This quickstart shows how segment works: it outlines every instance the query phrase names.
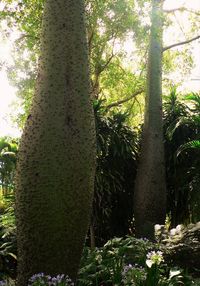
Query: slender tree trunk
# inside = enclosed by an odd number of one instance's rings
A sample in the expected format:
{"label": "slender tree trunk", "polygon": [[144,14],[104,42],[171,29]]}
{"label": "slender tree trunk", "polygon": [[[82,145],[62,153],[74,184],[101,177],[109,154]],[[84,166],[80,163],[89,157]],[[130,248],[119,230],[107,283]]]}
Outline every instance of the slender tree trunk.
{"label": "slender tree trunk", "polygon": [[63,274],[68,274],[72,279],[76,278],[86,233],[88,229],[92,204],[95,164],[95,133],[93,113],[89,95],[89,80],[87,47],[84,20],[84,0],[47,0],[45,6],[41,39],[41,53],[36,90],[31,111],[24,130],[20,146],[17,168],[16,183],[16,205],[18,252],[18,286],[27,286],[27,281],[33,274],[43,272],[50,275]]}
{"label": "slender tree trunk", "polygon": [[166,211],[166,188],[165,175],[164,152],[163,136],[162,117],[162,48],[162,32],[163,26],[162,1],[158,0],[152,0],[152,23],[150,37],[150,41],[148,61],[147,88],[145,118],[141,151],[141,155],[139,167],[136,179],[136,183],[134,199],[134,205],[136,229],[136,235],[152,238],[154,233],[154,224],[159,223],[164,223]]}

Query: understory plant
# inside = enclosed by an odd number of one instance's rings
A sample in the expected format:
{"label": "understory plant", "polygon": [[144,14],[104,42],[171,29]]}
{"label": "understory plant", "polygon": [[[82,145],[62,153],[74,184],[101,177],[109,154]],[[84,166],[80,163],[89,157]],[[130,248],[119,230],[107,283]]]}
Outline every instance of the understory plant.
{"label": "understory plant", "polygon": [[139,267],[145,265],[146,255],[149,251],[153,249],[154,244],[146,239],[137,239],[131,236],[127,236],[125,239],[121,238],[115,238],[108,241],[103,247],[92,250],[85,248],[82,259],[78,279],[78,285],[122,285],[122,281],[124,277],[124,266],[131,264],[137,264]]}
{"label": "understory plant", "polygon": [[[84,251],[77,280],[75,285],[67,275],[61,274],[53,277],[42,273],[35,274],[30,278],[27,286],[90,286],[88,285],[95,286],[177,286],[181,285],[190,286],[200,286],[200,284],[197,280],[193,280],[186,272],[179,268],[174,267],[172,268],[167,265],[164,259],[163,254],[159,249],[159,245],[151,242],[146,239],[137,239],[133,237],[126,237],[125,239],[117,238],[108,241],[103,247],[90,250],[87,246]],[[1,281],[0,286],[7,286],[16,285],[9,282],[5,282]]]}
{"label": "understory plant", "polygon": [[[0,279],[4,279],[2,278],[7,277],[15,278],[16,276],[17,253],[16,234],[15,217],[13,203],[13,198],[9,197],[11,198],[7,198],[6,207],[0,218]],[[9,282],[9,286],[10,284],[12,282]]]}
{"label": "understory plant", "polygon": [[168,197],[168,204],[167,211],[171,216],[171,226],[174,227],[179,224],[197,223],[200,219],[199,203],[200,199],[199,191],[200,185],[200,162],[199,149],[200,119],[200,95],[192,93],[184,97],[177,93],[177,91],[174,87],[164,103],[164,115],[163,119],[164,127],[166,170]]}
{"label": "understory plant", "polygon": [[56,276],[45,275],[44,273],[39,273],[34,275],[29,279],[29,281],[28,286],[74,286],[74,284],[70,278],[66,275],[62,274],[60,274]]}
{"label": "understory plant", "polygon": [[189,276],[182,270],[178,268],[171,268],[164,262],[163,253],[159,249],[160,246],[145,239],[137,239],[133,237],[127,237],[126,239],[116,238],[107,242],[103,247],[92,251],[87,248],[85,249],[79,274],[77,284],[79,286],[89,285],[102,286],[111,286],[115,285],[124,286],[164,286],[183,285],[187,286],[191,285],[195,285],[190,276]]}

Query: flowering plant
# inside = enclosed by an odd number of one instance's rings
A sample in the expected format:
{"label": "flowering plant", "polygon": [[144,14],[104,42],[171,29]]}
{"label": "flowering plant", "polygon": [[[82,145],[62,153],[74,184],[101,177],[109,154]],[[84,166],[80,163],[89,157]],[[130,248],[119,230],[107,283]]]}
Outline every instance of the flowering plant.
{"label": "flowering plant", "polygon": [[161,265],[159,264],[164,261],[163,254],[161,251],[152,251],[147,254],[146,264],[149,268],[153,267],[151,266],[155,264],[157,265]]}
{"label": "flowering plant", "polygon": [[146,274],[145,269],[137,264],[131,265],[133,264],[129,264],[124,266],[122,274],[122,279],[123,285],[135,285],[140,286],[144,285],[146,278]]}
{"label": "flowering plant", "polygon": [[49,276],[51,275],[46,275],[43,273],[40,273],[33,275],[29,280],[28,286],[64,286],[74,286],[74,284],[70,278],[66,275],[62,274],[60,274],[54,277]]}
{"label": "flowering plant", "polygon": [[2,279],[0,282],[0,286],[14,286],[15,285],[15,281],[11,279],[8,278],[8,279],[4,281]]}

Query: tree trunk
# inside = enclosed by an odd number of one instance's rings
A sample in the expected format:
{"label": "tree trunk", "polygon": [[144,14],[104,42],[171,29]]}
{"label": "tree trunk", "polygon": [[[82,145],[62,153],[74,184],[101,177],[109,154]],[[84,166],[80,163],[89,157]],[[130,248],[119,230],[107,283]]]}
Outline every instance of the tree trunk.
{"label": "tree trunk", "polygon": [[92,203],[95,166],[95,131],[93,113],[89,95],[89,81],[87,48],[84,19],[84,5],[83,0],[47,0],[45,6],[41,39],[41,54],[36,89],[31,111],[24,130],[20,146],[17,168],[16,183],[16,205],[18,252],[18,286],[27,286],[27,281],[33,274],[43,272],[50,275],[67,274],[75,281],[89,222]]}
{"label": "tree trunk", "polygon": [[90,228],[90,244],[91,250],[94,250],[95,248],[95,232],[93,223],[91,223]]}
{"label": "tree trunk", "polygon": [[144,126],[142,142],[140,163],[136,179],[136,184],[134,198],[134,206],[136,229],[136,234],[139,236],[143,236],[153,238],[154,232],[154,224],[158,223],[163,224],[165,220],[166,208],[166,190],[165,175],[164,152],[163,138],[162,115],[162,45],[162,32],[163,24],[162,1],[158,0],[152,0],[152,23],[150,35],[150,41],[148,61],[147,88],[145,114]]}

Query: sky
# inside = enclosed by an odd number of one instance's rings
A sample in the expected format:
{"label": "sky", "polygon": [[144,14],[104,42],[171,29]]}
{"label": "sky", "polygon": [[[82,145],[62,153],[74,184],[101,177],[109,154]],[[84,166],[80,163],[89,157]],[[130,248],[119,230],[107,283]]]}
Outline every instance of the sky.
{"label": "sky", "polygon": [[[20,137],[20,132],[17,127],[12,121],[11,115],[18,110],[14,110],[13,103],[17,100],[16,93],[16,88],[10,85],[5,69],[0,67],[0,136],[7,136]],[[194,92],[200,90],[200,73],[200,41],[197,40],[193,46],[193,53],[194,61],[199,64],[193,69],[190,77],[185,82],[183,89],[187,89],[188,86],[192,87]],[[200,10],[200,0],[166,0],[164,5],[164,9],[173,9],[182,6],[195,10]],[[11,54],[12,46],[16,37],[15,33],[8,41],[0,40],[0,63],[5,61],[8,65],[12,63],[12,58]],[[169,40],[171,45],[179,35],[178,36],[174,30],[170,32],[170,36],[166,35],[165,41]],[[188,20],[186,15],[185,18],[178,19],[182,26],[183,23],[184,29],[187,25]]]}
{"label": "sky", "polygon": [[[16,137],[20,136],[20,132],[17,127],[12,121],[10,114],[13,110],[12,106],[14,101],[16,100],[16,88],[10,85],[6,72],[5,68],[1,68],[0,71],[0,137],[5,136],[12,136]],[[0,63],[4,62],[8,65],[12,63],[11,51],[14,38],[12,41],[6,41],[8,42],[2,41],[0,43]]]}
{"label": "sky", "polygon": [[[183,84],[180,88],[180,91],[187,92],[191,91],[198,92],[200,91],[200,39],[195,41],[191,44],[191,45],[193,49],[193,53],[192,55],[194,62],[196,65],[192,70],[190,76],[186,78]],[[177,42],[182,41],[189,38],[186,35],[189,28],[190,21],[187,13],[182,13],[182,17],[180,19],[179,17],[180,13],[176,18],[173,18],[174,21],[176,25],[178,25],[179,29],[174,29],[173,25],[170,30],[169,28],[167,33],[164,34],[164,41],[166,44],[166,46]],[[168,10],[173,9],[180,7],[184,7],[193,10],[200,11],[200,0],[166,0],[164,3],[164,9]],[[200,31],[196,31],[192,37],[198,36],[199,32]],[[171,77],[178,77],[178,75],[174,73],[175,74],[171,74]]]}
{"label": "sky", "polygon": [[10,113],[12,108],[12,104],[16,99],[16,89],[10,85],[5,71],[1,71],[0,74],[0,123],[0,137],[7,135],[8,136],[17,136],[17,138],[20,134],[19,130],[17,128],[13,123],[10,115],[8,114]]}
{"label": "sky", "polygon": [[196,10],[199,9],[200,5],[199,0],[165,0],[164,5],[164,9],[172,9],[177,8],[181,6],[188,7],[186,8],[191,8]]}

